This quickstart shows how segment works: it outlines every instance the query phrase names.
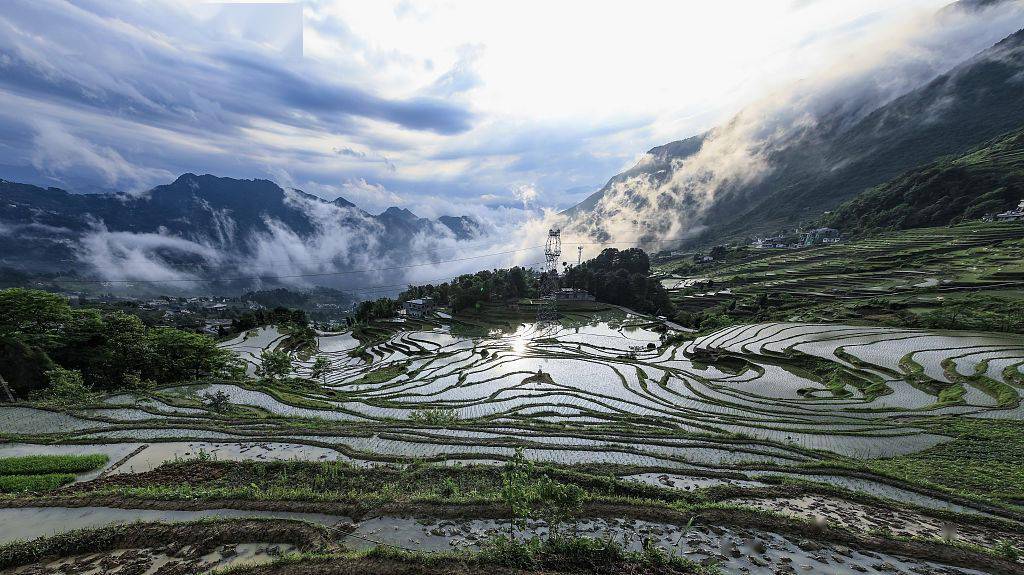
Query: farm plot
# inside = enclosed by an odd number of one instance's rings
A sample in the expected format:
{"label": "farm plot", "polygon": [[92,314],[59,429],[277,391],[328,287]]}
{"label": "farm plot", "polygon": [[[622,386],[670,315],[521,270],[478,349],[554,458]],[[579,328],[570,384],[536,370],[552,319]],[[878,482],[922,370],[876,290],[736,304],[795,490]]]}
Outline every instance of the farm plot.
{"label": "farm plot", "polygon": [[[211,444],[229,458],[351,459],[356,462],[505,460],[520,446],[534,459],[560,463],[613,463],[671,468],[778,468],[840,458],[865,459],[908,455],[929,449],[951,439],[918,419],[936,414],[1015,417],[1017,386],[976,376],[1018,367],[1024,360],[1024,344],[1010,336],[780,322],[729,327],[682,344],[668,344],[643,316],[607,316],[542,325],[525,323],[477,337],[459,337],[446,328],[404,329],[405,324],[391,324],[368,345],[348,333],[319,334],[316,354],[293,358],[293,377],[277,382],[207,383],[108,398],[106,405],[51,411],[19,407],[0,411],[14,440],[64,443]],[[223,344],[255,369],[262,352],[279,346],[284,336],[274,328],[261,328]],[[324,357],[332,368],[317,379],[307,379],[315,359]],[[157,453],[178,454],[155,449],[137,459],[140,467],[150,467]],[[952,400],[946,388],[963,384],[964,392]],[[213,394],[222,397],[219,407],[208,403]],[[256,443],[275,446],[267,450],[251,449]]]}

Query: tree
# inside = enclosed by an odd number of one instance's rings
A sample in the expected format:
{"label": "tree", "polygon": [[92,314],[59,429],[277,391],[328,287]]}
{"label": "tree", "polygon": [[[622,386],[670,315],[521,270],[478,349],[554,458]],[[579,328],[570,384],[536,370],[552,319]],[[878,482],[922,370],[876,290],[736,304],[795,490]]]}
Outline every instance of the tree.
{"label": "tree", "polygon": [[322,378],[323,385],[326,385],[326,376],[334,370],[333,365],[327,357],[323,356],[318,356],[311,367],[311,377],[315,379]]}
{"label": "tree", "polygon": [[398,309],[398,302],[387,297],[374,300],[367,300],[359,303],[355,315],[357,321],[365,323],[373,320],[394,317]]}
{"label": "tree", "polygon": [[523,448],[517,447],[514,456],[506,463],[502,476],[502,498],[509,508],[510,517],[509,536],[510,541],[514,539],[514,529],[516,525],[524,527],[531,510],[531,505],[536,497],[536,492],[528,483],[533,470],[533,464],[525,458]]}
{"label": "tree", "polygon": [[604,250],[596,257],[566,271],[561,285],[587,291],[594,295],[597,300],[624,306],[644,312],[668,315],[675,309],[667,292],[660,282],[650,277],[650,262],[646,252],[636,248],[621,251],[613,247]]}
{"label": "tree", "polygon": [[42,291],[22,288],[0,290],[0,336],[13,337],[31,345],[39,346],[46,349],[59,345],[65,328],[72,318],[71,309],[67,301],[61,296]]}
{"label": "tree", "polygon": [[81,372],[60,367],[56,367],[46,372],[48,380],[48,386],[36,395],[43,399],[66,403],[79,403],[87,399],[90,394],[90,390],[85,384]]}
{"label": "tree", "polygon": [[[0,291],[0,364],[0,370],[16,390],[23,391],[41,390],[49,383],[43,373],[57,367],[77,371],[89,386],[96,389],[137,388],[145,382],[170,383],[193,378],[204,373],[226,373],[231,367],[232,354],[218,348],[213,340],[205,336],[169,328],[148,328],[138,315],[121,310],[105,312],[94,309],[72,309],[63,298],[42,291],[18,289]],[[28,361],[37,363],[39,367],[27,368]]]}
{"label": "tree", "polygon": [[[39,347],[29,345],[19,340],[9,337],[0,337],[0,374],[9,384],[12,393],[16,396],[25,397],[34,392],[44,389],[49,383],[47,372],[56,367],[50,357]],[[0,400],[6,400],[4,396]]]}
{"label": "tree", "polygon": [[204,404],[212,410],[219,413],[224,412],[230,404],[230,395],[221,390],[219,390],[213,393],[203,393]]}
{"label": "tree", "polygon": [[582,510],[582,505],[586,495],[585,491],[576,484],[564,484],[543,475],[537,483],[536,487],[537,499],[540,505],[541,514],[548,523],[549,531],[549,538],[556,538],[561,524],[570,520]]}
{"label": "tree", "polygon": [[266,350],[261,353],[260,360],[260,365],[257,369],[257,374],[266,379],[273,382],[288,375],[291,371],[291,358],[287,352],[276,350]]}
{"label": "tree", "polygon": [[116,311],[103,317],[102,344],[96,349],[92,350],[92,356],[89,360],[86,374],[90,381],[102,388],[114,388],[127,384],[126,374],[130,372],[141,372],[145,367],[149,355],[146,343],[146,328],[138,317],[121,311]]}
{"label": "tree", "polygon": [[146,336],[148,355],[146,375],[157,381],[167,382],[194,379],[204,374],[221,374],[226,373],[230,359],[230,352],[218,348],[214,340],[204,335],[181,331],[173,328],[152,328]]}

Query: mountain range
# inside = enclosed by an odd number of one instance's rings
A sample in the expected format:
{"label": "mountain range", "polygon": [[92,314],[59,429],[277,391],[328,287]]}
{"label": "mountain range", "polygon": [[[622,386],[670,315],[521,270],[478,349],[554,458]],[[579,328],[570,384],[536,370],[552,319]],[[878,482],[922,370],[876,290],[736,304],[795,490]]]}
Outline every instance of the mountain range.
{"label": "mountain range", "polygon": [[444,216],[435,220],[419,217],[407,209],[392,206],[377,216],[368,213],[342,197],[330,202],[299,190],[286,190],[266,179],[245,180],[185,173],[169,184],[158,186],[139,196],[120,193],[81,194],[0,180],[0,236],[4,245],[0,252],[0,266],[31,271],[61,271],[75,268],[78,261],[120,259],[129,264],[132,256],[174,267],[223,265],[227,259],[243,261],[258,257],[264,252],[289,249],[300,243],[307,247],[334,240],[337,254],[325,249],[323,254],[330,259],[378,254],[399,262],[416,235],[462,242],[481,234],[481,225],[468,216]]}
{"label": "mountain range", "polygon": [[[724,125],[708,132],[651,149],[636,166],[611,178],[605,186],[565,213],[573,226],[601,235],[617,220],[630,219],[648,237],[674,236],[693,244],[708,244],[741,239],[810,222],[844,202],[903,173],[946,156],[962,154],[987,141],[1024,126],[1024,29],[929,81],[871,110],[840,104],[817,115],[806,128],[792,130],[782,141],[755,141],[761,173],[757,178],[718,177],[713,146],[737,131],[736,126],[749,119],[742,113]],[[670,229],[662,220],[667,212],[684,225]]]}

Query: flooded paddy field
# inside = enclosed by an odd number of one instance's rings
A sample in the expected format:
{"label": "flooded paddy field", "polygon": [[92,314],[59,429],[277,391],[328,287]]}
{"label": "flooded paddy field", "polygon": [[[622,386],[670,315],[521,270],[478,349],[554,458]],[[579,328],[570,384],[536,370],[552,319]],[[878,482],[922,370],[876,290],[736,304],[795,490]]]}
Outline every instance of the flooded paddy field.
{"label": "flooded paddy field", "polygon": [[[477,338],[453,336],[447,328],[395,332],[385,339],[362,347],[349,333],[320,335],[319,357],[329,360],[332,369],[314,383],[264,386],[254,381],[192,385],[108,397],[103,407],[57,411],[22,407],[0,408],[0,421],[7,434],[49,442],[80,443],[189,441],[264,445],[263,449],[244,449],[252,457],[320,459],[341,456],[363,461],[494,459],[521,445],[542,460],[569,463],[657,461],[659,465],[713,467],[763,463],[797,465],[834,456],[872,458],[906,455],[926,450],[950,439],[922,422],[935,415],[1020,418],[1019,385],[981,375],[997,369],[1003,379],[1024,361],[1024,343],[1020,338],[812,324],[758,324],[728,328],[681,344],[663,344],[665,330],[638,317],[627,316],[566,325],[525,324]],[[277,348],[284,336],[271,327],[244,334],[222,345],[255,369],[261,351]],[[203,403],[208,394],[223,394],[231,410],[216,412]],[[807,368],[808,358],[838,372],[845,376],[831,379]],[[308,376],[313,357],[295,358],[292,370],[297,377]],[[944,387],[963,386],[962,400],[953,403],[939,397]],[[154,449],[140,459],[154,460]]]}
{"label": "flooded paddy field", "polygon": [[[946,566],[932,561],[904,557],[837,544],[818,543],[806,538],[741,527],[687,526],[639,520],[617,519],[586,519],[559,526],[560,532],[615,543],[634,553],[651,547],[699,563],[716,565],[726,573],[824,572],[851,575],[860,573],[978,574],[984,570]],[[365,549],[383,545],[429,554],[457,550],[477,551],[486,539],[508,532],[506,523],[494,520],[438,520],[427,518],[388,516],[353,522],[348,518],[317,514],[249,512],[222,509],[193,512],[115,509],[105,508],[26,508],[0,510],[0,520],[18,527],[13,534],[22,536],[41,535],[45,518],[59,516],[72,519],[65,529],[77,526],[100,527],[137,521],[188,521],[211,516],[226,518],[245,516],[266,519],[300,520],[330,527],[345,526],[339,538],[353,549]],[[247,543],[218,546],[205,551],[189,545],[120,550],[80,555],[14,568],[3,573],[36,573],[101,572],[113,565],[127,564],[157,569],[170,562],[185,563],[197,572],[239,563],[260,564],[293,550],[290,544]],[[543,521],[529,521],[514,530],[514,537],[548,536],[549,525]]]}
{"label": "flooded paddy field", "polygon": [[108,573],[202,573],[217,569],[237,568],[243,566],[255,566],[270,563],[285,555],[294,551],[293,546],[286,544],[264,543],[242,543],[217,546],[211,549],[198,549],[189,545],[178,547],[173,545],[150,548],[137,548],[119,549],[109,552],[78,555],[20,567],[5,571],[13,575],[52,575],[72,573],[87,575],[100,575]]}
{"label": "flooded paddy field", "polygon": [[[0,407],[0,459],[28,455],[104,454],[109,462],[48,495],[23,495],[0,504],[1,544],[139,521],[178,524],[207,517],[299,520],[330,528],[352,527],[338,542],[350,550],[383,545],[423,552],[476,549],[505,530],[498,493],[463,484],[479,463],[498,472],[518,453],[541,473],[553,473],[596,497],[623,497],[694,512],[695,524],[613,516],[597,508],[561,525],[563,532],[616,541],[629,551],[650,547],[737,573],[988,573],[869,545],[860,549],[837,536],[819,541],[793,537],[793,522],[844,530],[866,541],[882,532],[897,539],[943,541],[991,550],[1024,548],[1024,523],[1014,495],[996,491],[981,497],[888,471],[886,466],[955,447],[965,432],[949,424],[1020,420],[1020,367],[1024,362],[1024,340],[1012,336],[802,323],[766,323],[730,327],[697,337],[672,331],[651,318],[625,313],[606,313],[552,324],[519,323],[468,336],[445,325],[393,324],[370,340],[346,332],[317,334],[318,349],[292,355],[291,374],[276,380],[207,381],[113,395],[81,407],[28,404]],[[162,565],[185,561],[197,571],[225,566],[240,558],[263,562],[293,550],[286,541],[262,540],[211,547],[183,558],[161,548],[137,547],[84,553],[19,567],[24,574],[101,569],[104,564],[128,562],[158,572]],[[285,345],[288,335],[268,326],[222,343],[256,375],[262,353]],[[423,468],[444,476],[405,491],[395,483],[345,488],[351,477],[374,473],[383,477]],[[720,513],[765,513],[790,526],[790,531],[750,527],[738,519],[715,523]],[[432,515],[412,511],[453,497],[476,506],[483,518],[461,517],[450,505]],[[216,474],[173,472],[191,463],[210,464]],[[543,538],[548,523],[534,521],[517,529]],[[232,476],[231,462],[247,466],[251,480]],[[319,473],[287,466],[302,463],[325,466]],[[316,358],[325,358],[331,368],[312,374]],[[311,513],[315,500],[334,510]],[[963,387],[955,402],[945,389]]]}

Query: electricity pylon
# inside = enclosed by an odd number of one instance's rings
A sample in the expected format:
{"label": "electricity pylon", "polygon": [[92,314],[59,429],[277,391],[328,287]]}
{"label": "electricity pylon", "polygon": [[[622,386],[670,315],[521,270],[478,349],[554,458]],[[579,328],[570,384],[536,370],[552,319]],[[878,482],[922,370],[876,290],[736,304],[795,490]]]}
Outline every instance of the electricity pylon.
{"label": "electricity pylon", "polygon": [[540,289],[541,300],[538,308],[537,317],[538,322],[556,321],[559,317],[557,306],[557,293],[559,288],[558,267],[558,261],[561,255],[561,244],[560,229],[553,228],[549,230],[545,246],[545,267],[543,271]]}

